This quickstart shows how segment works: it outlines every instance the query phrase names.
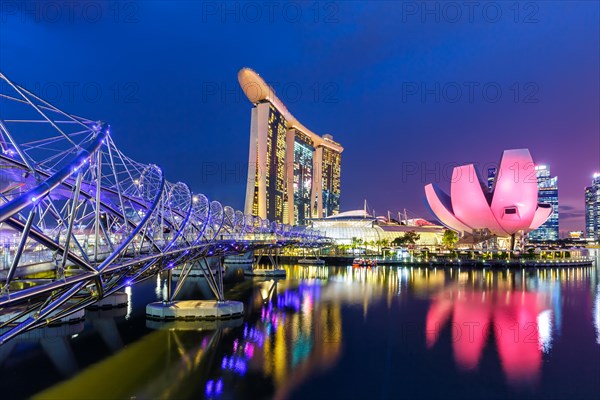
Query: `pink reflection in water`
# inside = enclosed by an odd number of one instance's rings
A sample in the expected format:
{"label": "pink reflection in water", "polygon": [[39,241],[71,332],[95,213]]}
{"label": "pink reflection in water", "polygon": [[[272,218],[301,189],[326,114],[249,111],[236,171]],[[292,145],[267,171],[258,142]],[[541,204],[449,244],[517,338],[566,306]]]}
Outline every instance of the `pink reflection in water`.
{"label": "pink reflection in water", "polygon": [[503,371],[509,383],[514,386],[530,385],[538,382],[542,360],[542,354],[537,316],[548,307],[545,296],[531,292],[491,291],[451,288],[441,292],[433,301],[426,317],[426,344],[429,349],[437,342],[440,332],[452,317],[451,325],[453,354],[458,368],[468,371],[474,370],[478,367],[483,349],[490,335],[494,336],[497,350],[502,366]]}

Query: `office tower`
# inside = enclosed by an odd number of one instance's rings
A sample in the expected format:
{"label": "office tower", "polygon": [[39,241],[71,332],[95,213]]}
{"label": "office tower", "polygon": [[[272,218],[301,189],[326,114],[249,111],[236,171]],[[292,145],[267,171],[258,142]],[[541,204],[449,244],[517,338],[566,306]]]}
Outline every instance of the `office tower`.
{"label": "office tower", "polygon": [[[552,206],[552,213],[548,219],[540,226],[536,229],[528,233],[528,239],[538,241],[559,240],[559,221],[558,198],[558,181],[557,177],[551,177],[550,168],[544,165],[539,165],[535,167],[536,178],[538,185],[538,203],[544,203]],[[493,167],[488,168],[487,186],[491,192],[496,176],[497,169]]]}
{"label": "office tower", "polygon": [[592,185],[585,188],[585,233],[587,238],[596,240],[600,240],[600,173],[595,173],[593,176]]}
{"label": "office tower", "polygon": [[538,185],[538,202],[550,204],[553,210],[548,220],[538,228],[529,233],[528,236],[530,240],[543,241],[559,240],[559,219],[558,186],[558,177],[551,177],[550,168],[544,165],[537,165],[535,169]]}
{"label": "office tower", "polygon": [[238,72],[238,78],[243,91],[252,103],[249,161],[248,177],[245,204],[245,213],[259,216],[264,219],[297,225],[304,225],[309,218],[320,218],[337,214],[340,206],[340,179],[342,146],[333,140],[331,135],[320,136],[311,131],[299,122],[276,96],[273,89],[253,70],[245,68]]}
{"label": "office tower", "polygon": [[488,190],[491,191],[493,187],[493,185],[495,178],[497,169],[494,167],[490,167],[492,168],[488,168],[487,173],[488,173],[487,182]]}

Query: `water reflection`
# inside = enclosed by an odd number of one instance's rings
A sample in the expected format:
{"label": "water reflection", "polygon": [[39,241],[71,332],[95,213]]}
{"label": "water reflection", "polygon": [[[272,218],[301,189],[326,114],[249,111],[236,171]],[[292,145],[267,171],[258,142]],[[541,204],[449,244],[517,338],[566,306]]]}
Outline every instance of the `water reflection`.
{"label": "water reflection", "polygon": [[598,284],[596,292],[596,297],[594,309],[594,323],[596,330],[597,339],[597,343],[600,344],[600,284]]}
{"label": "water reflection", "polygon": [[[581,371],[592,374],[597,366],[593,360],[600,350],[600,288],[596,268],[505,270],[479,270],[396,267],[363,268],[289,266],[286,280],[250,279],[228,285],[227,297],[244,301],[245,313],[243,319],[221,322],[178,322],[165,324],[144,319],[145,303],[165,297],[165,276],[128,289],[129,305],[114,315],[86,313],[86,331],[77,340],[88,337],[85,347],[72,345],[75,353],[97,348],[108,349],[74,377],[41,393],[43,398],[128,398],[285,398],[304,395],[306,388],[324,392],[322,397],[343,393],[350,397],[354,392],[345,392],[335,383],[339,376],[355,376],[358,368],[361,375],[360,388],[380,389],[381,375],[402,376],[403,390],[391,377],[383,397],[398,397],[404,393],[422,393],[424,397],[440,397],[434,385],[422,388],[423,371],[434,371],[426,377],[444,386],[443,375],[448,373],[453,381],[472,387],[494,384],[499,394],[510,396],[512,389],[531,388],[528,393],[540,394],[539,388],[553,384],[552,371],[568,372],[575,365],[568,355],[571,349],[593,356],[588,366],[582,363]],[[180,293],[181,298],[209,298],[210,291],[204,279],[191,277]],[[69,353],[56,357],[55,368],[64,368],[64,376],[72,375],[78,366],[69,366]],[[404,324],[415,325],[414,337],[399,337]],[[454,386],[456,397],[467,397],[470,391],[462,392]],[[330,392],[320,386],[327,382]],[[366,390],[354,395],[364,397]],[[64,342],[73,343],[69,335]]]}
{"label": "water reflection", "polygon": [[[285,398],[295,387],[317,371],[326,369],[334,365],[340,354],[342,343],[342,326],[340,305],[332,303],[323,298],[325,282],[321,280],[327,270],[312,271],[319,272],[319,280],[315,277],[297,282],[271,280],[255,281],[247,308],[250,321],[245,323],[242,331],[233,339],[231,347],[225,350],[221,358],[221,370],[208,380],[205,393],[207,397],[242,395],[240,388],[244,386],[234,383],[247,375],[274,386],[273,398]],[[222,387],[221,382],[228,383]]]}
{"label": "water reflection", "polygon": [[435,346],[445,328],[450,329],[450,339],[456,365],[464,371],[477,370],[485,345],[495,346],[507,381],[514,386],[535,385],[539,380],[543,354],[551,352],[554,336],[561,334],[562,306],[561,279],[563,284],[572,283],[577,284],[595,275],[595,269],[586,269],[518,271],[493,272],[469,271],[459,272],[456,280],[448,284],[434,295],[426,317],[426,344],[429,349]]}
{"label": "water reflection", "polygon": [[11,356],[18,354],[18,348],[24,346],[39,346],[45,355],[62,377],[69,377],[74,375],[79,369],[75,355],[71,346],[70,338],[79,334],[84,328],[83,321],[78,323],[59,326],[46,327],[30,331],[20,335],[0,347],[0,367],[9,368],[12,360]]}

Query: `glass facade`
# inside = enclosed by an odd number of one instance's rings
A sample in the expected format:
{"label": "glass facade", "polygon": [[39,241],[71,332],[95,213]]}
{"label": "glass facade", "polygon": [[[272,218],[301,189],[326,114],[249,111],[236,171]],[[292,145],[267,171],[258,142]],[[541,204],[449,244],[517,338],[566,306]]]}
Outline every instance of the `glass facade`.
{"label": "glass facade", "polygon": [[585,188],[585,229],[586,237],[597,240],[600,239],[600,174],[595,174],[591,186]]}
{"label": "glass facade", "polygon": [[250,135],[249,167],[244,212],[272,221],[295,225],[305,225],[309,219],[338,214],[340,205],[340,181],[341,153],[344,149],[328,135],[319,136],[306,129],[294,120],[281,105],[267,101],[262,101],[256,104],[252,112]]}
{"label": "glass facade", "polygon": [[294,225],[304,225],[307,219],[311,217],[311,193],[313,182],[313,155],[314,149],[312,140],[309,137],[298,131],[295,131],[294,145],[293,176],[293,183]]}
{"label": "glass facade", "polygon": [[271,221],[277,221],[281,222],[287,219],[287,209],[284,199],[286,198],[285,171],[285,153],[286,145],[285,138],[287,129],[286,126],[286,121],[282,114],[272,105],[270,105],[268,118],[267,131],[267,153],[266,157],[267,161],[266,182],[266,202],[267,218]]}
{"label": "glass facade", "polygon": [[418,233],[420,237],[418,244],[423,245],[431,245],[435,246],[440,245],[444,229],[440,227],[399,226],[394,224],[380,224],[375,218],[362,218],[358,217],[354,218],[340,217],[339,216],[312,220],[311,223],[313,228],[322,234],[334,240],[336,244],[352,245],[357,239],[364,243],[369,243],[373,244],[379,241],[384,240],[390,242],[399,237],[401,237],[409,231]]}
{"label": "glass facade", "polygon": [[491,191],[492,189],[496,174],[497,168],[493,167],[489,168],[488,167],[487,175],[488,173],[487,180],[488,190]]}
{"label": "glass facade", "polygon": [[323,188],[322,195],[323,217],[334,215],[339,213],[340,203],[341,155],[339,152],[338,152],[323,146],[322,176]]}
{"label": "glass facade", "polygon": [[528,234],[529,239],[539,241],[558,240],[559,236],[558,181],[557,177],[551,177],[550,170],[547,166],[536,166],[536,172],[538,183],[538,202],[550,204],[554,210],[546,222],[539,227]]}
{"label": "glass facade", "polygon": [[[558,177],[551,177],[549,166],[537,166],[535,167],[538,184],[538,202],[550,204],[553,208],[553,212],[546,222],[539,227],[528,234],[530,240],[540,241],[559,240],[559,219],[558,186]],[[492,190],[497,171],[496,167],[488,168],[487,186],[489,190]]]}

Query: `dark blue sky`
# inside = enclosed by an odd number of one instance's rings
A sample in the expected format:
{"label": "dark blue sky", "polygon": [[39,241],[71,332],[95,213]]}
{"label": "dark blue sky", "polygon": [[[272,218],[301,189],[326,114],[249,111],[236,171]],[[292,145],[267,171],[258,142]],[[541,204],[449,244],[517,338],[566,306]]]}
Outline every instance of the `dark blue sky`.
{"label": "dark blue sky", "polygon": [[106,1],[0,2],[0,69],[10,78],[37,92],[72,113],[110,122],[116,143],[133,158],[162,165],[171,181],[184,180],[196,191],[241,209],[243,205],[249,137],[250,107],[237,85],[237,70],[248,65],[274,85],[279,96],[298,119],[317,133],[330,133],[345,147],[342,164],[342,210],[361,208],[365,197],[378,213],[407,208],[411,214],[431,218],[423,202],[423,184],[435,180],[447,189],[452,165],[475,161],[482,165],[497,162],[503,149],[529,147],[536,162],[548,164],[559,179],[562,230],[583,229],[583,189],[600,166],[599,96],[600,12],[598,2],[480,2],[477,7],[468,2],[291,2],[216,2]]}

